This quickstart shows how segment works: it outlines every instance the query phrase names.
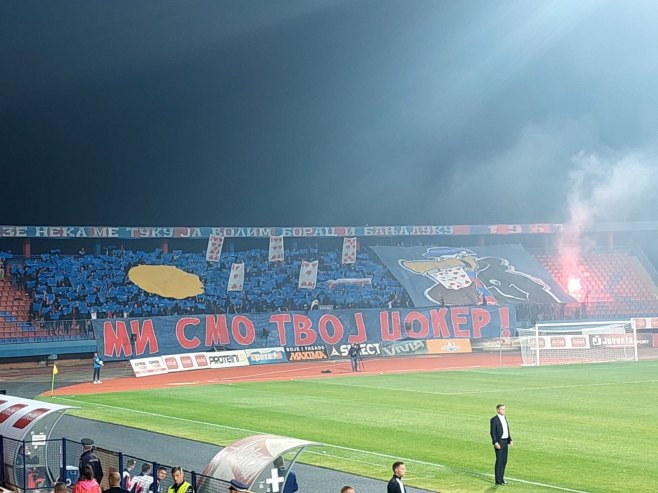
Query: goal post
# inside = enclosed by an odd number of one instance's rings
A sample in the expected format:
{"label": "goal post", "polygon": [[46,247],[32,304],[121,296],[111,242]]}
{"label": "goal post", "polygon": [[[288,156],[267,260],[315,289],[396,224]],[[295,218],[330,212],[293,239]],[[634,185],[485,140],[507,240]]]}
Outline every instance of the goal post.
{"label": "goal post", "polygon": [[638,361],[638,343],[635,325],[628,321],[575,322],[571,323],[539,323],[529,329],[518,329],[518,333],[522,356],[522,364],[526,366],[623,361]]}

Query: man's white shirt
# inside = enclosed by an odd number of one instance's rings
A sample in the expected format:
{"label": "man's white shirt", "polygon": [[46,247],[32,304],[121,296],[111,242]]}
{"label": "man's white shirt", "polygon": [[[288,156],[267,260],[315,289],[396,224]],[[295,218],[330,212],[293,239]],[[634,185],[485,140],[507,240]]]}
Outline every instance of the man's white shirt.
{"label": "man's white shirt", "polygon": [[509,438],[508,425],[505,416],[498,414],[498,417],[501,422],[503,428],[503,432],[501,438],[502,439],[507,439]]}

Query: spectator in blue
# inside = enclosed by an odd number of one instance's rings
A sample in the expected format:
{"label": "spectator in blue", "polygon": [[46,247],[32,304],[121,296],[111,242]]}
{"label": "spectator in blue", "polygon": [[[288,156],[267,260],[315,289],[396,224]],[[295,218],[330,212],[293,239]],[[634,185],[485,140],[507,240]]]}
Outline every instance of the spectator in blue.
{"label": "spectator in blue", "polygon": [[98,353],[94,353],[93,362],[93,383],[95,384],[99,384],[103,382],[100,379],[101,369],[104,365],[104,362],[99,358]]}
{"label": "spectator in blue", "polygon": [[[296,478],[296,475],[291,469],[288,473],[282,492],[283,493],[293,493],[298,491],[298,486]],[[274,466],[278,469],[280,476],[285,476],[286,469],[284,465],[284,461],[282,457],[278,457],[274,462]]]}

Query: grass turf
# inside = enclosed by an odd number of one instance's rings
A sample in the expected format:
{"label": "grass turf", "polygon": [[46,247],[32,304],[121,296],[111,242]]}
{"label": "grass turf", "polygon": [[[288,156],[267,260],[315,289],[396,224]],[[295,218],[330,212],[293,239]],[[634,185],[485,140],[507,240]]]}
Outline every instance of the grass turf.
{"label": "grass turf", "polygon": [[658,451],[658,362],[642,362],[531,368],[517,368],[343,377],[259,383],[224,384],[132,392],[64,397],[82,408],[71,414],[160,432],[174,414],[181,424],[174,429],[183,437],[224,445],[254,432],[272,433],[322,442],[328,446],[307,451],[301,459],[305,462],[382,479],[390,477],[390,464],[399,457],[407,462],[407,484],[440,492],[492,492],[494,457],[487,426],[498,402],[506,403],[513,439],[506,477],[511,484],[505,491],[541,492],[556,491],[617,492],[658,492],[658,479],[653,468]]}

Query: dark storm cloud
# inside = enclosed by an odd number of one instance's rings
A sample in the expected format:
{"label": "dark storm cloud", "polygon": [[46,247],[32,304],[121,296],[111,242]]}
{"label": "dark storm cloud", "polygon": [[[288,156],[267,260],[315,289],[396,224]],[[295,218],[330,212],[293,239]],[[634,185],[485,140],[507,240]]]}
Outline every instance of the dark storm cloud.
{"label": "dark storm cloud", "polygon": [[6,70],[1,82],[0,117],[3,171],[14,184],[2,200],[1,223],[156,224],[240,225],[531,222],[568,220],[569,177],[578,153],[599,156],[642,154],[645,165],[654,166],[658,70],[653,62],[658,8],[653,2],[575,2],[305,1],[133,2],[5,2],[0,5],[0,55]]}

